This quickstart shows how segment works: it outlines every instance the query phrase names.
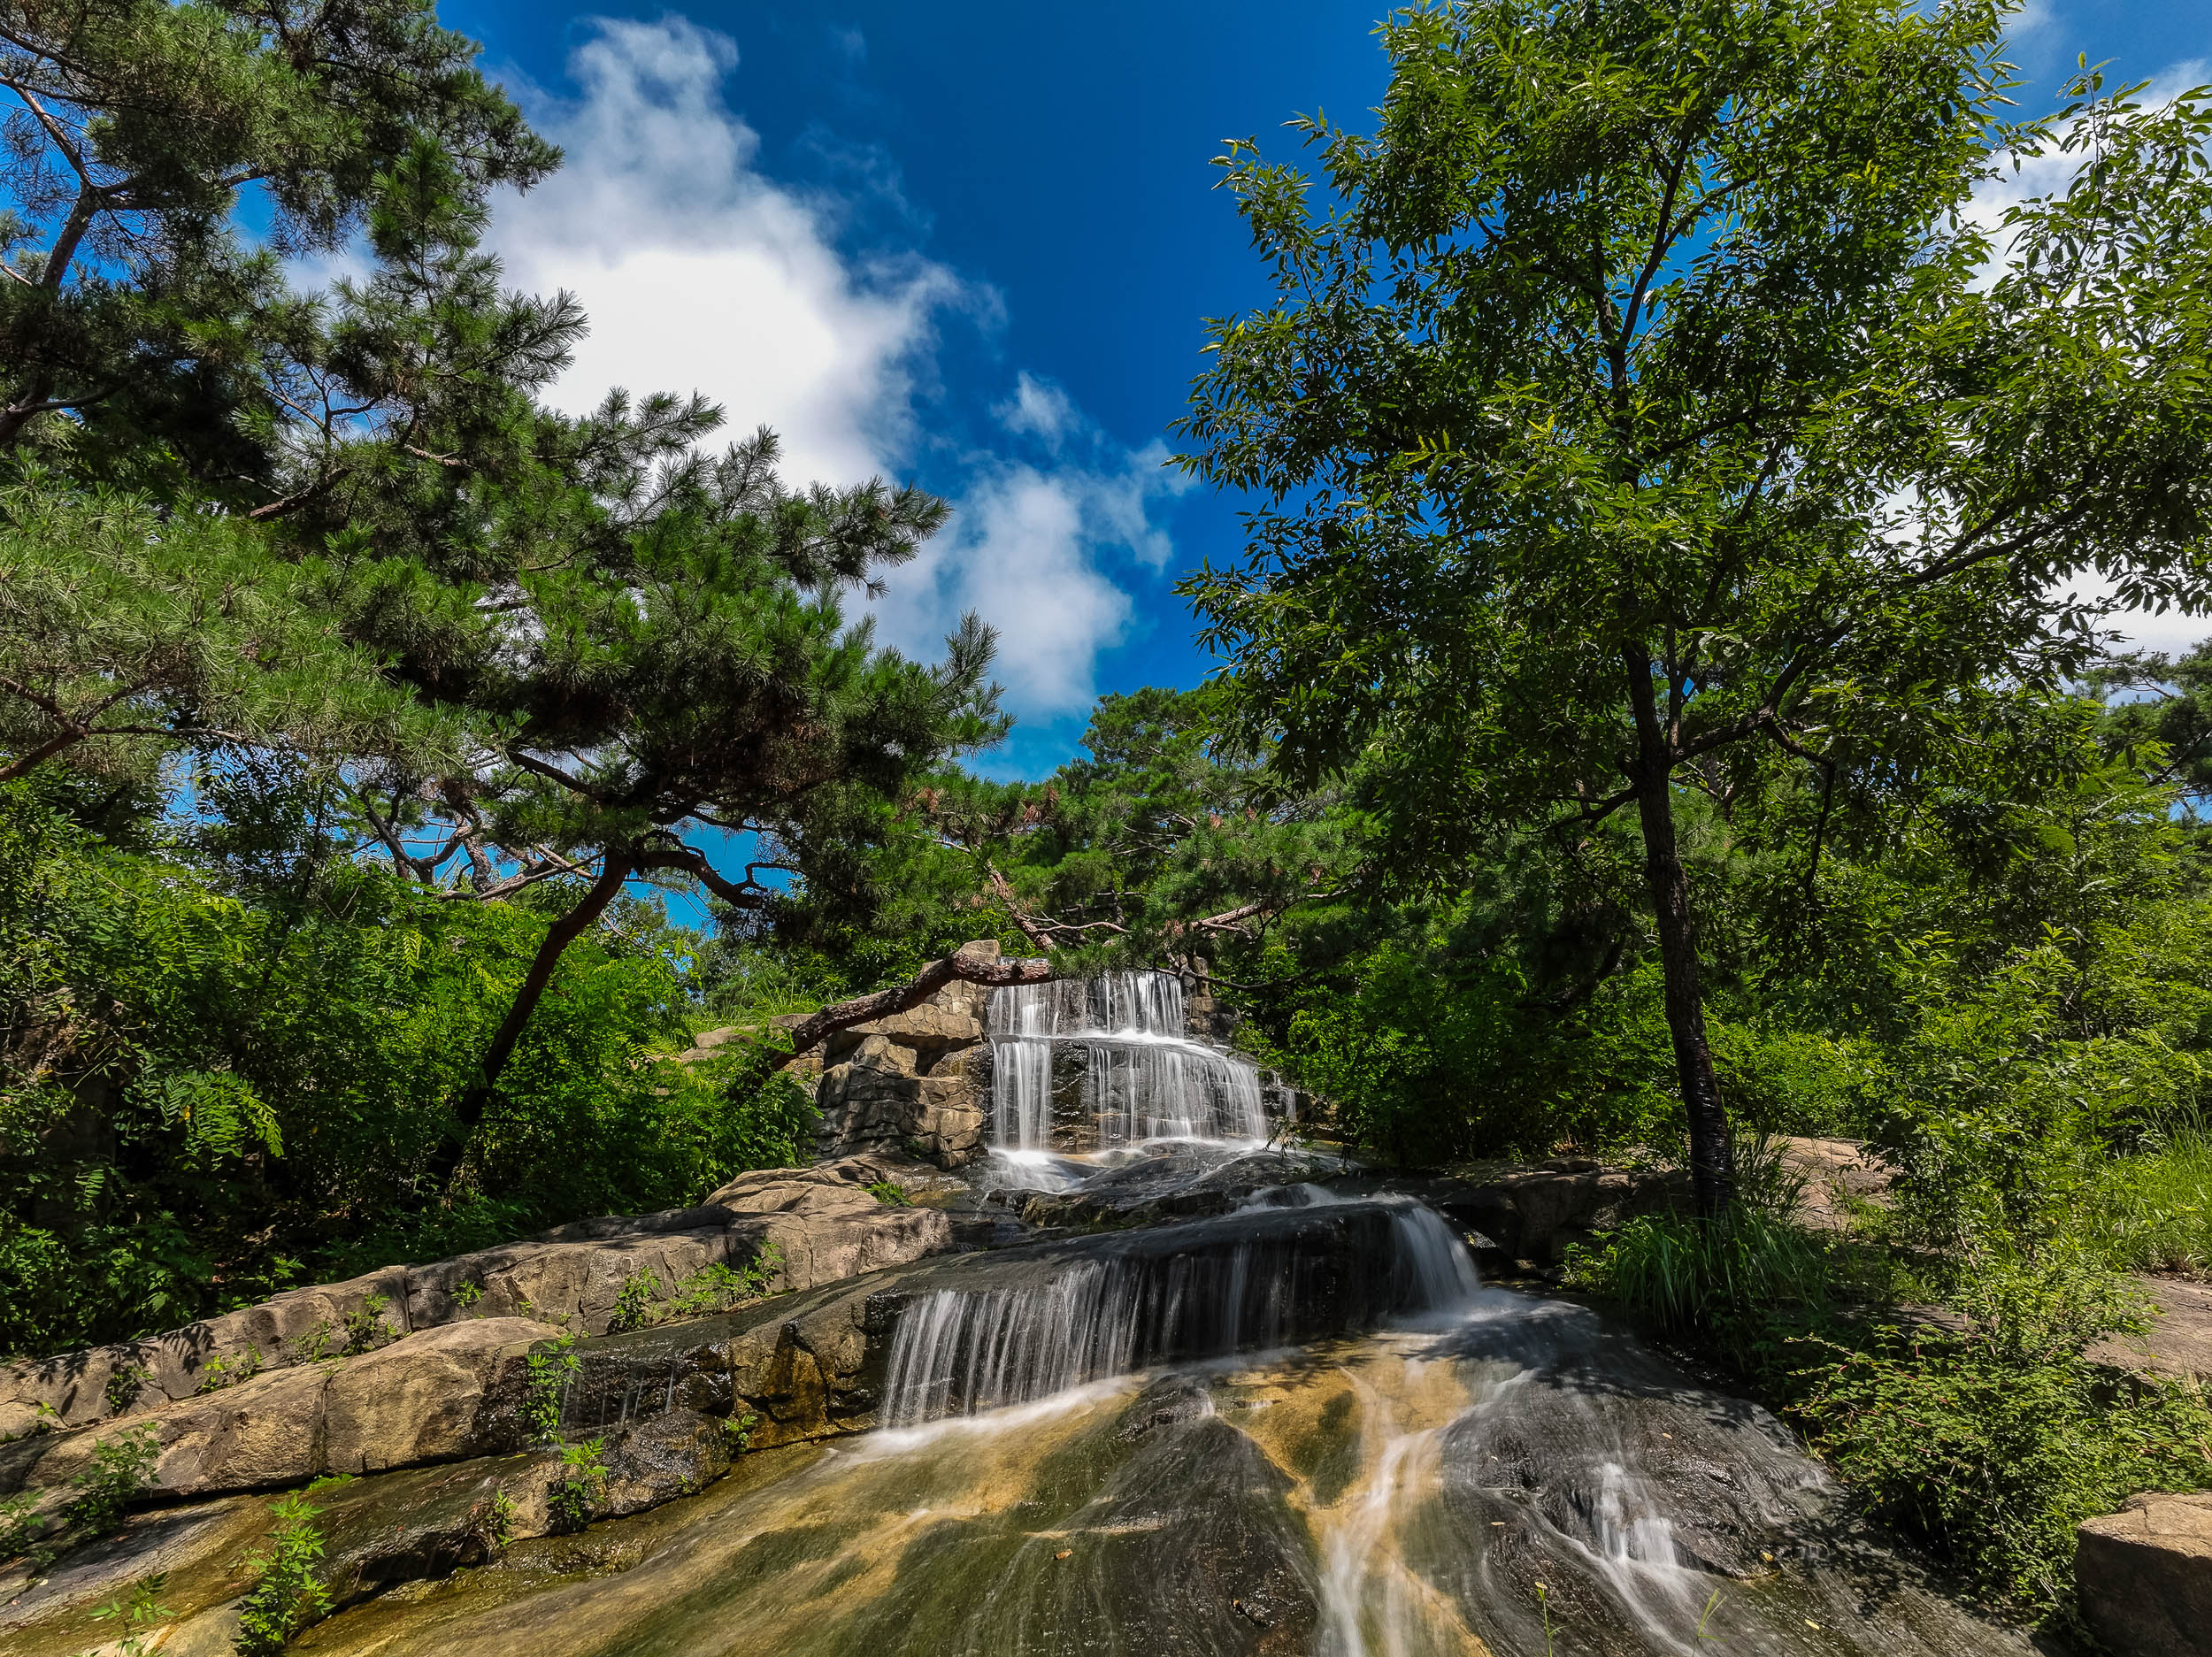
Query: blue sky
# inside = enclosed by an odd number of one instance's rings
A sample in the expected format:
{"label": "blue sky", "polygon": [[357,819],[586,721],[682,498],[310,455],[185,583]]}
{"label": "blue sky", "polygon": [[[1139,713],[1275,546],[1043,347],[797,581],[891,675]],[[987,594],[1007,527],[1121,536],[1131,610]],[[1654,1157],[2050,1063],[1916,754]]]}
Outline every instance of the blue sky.
{"label": "blue sky", "polygon": [[[581,407],[610,386],[709,393],[742,431],[764,421],[785,433],[791,475],[847,482],[875,472],[918,481],[955,502],[956,521],[876,608],[884,637],[922,654],[971,605],[996,625],[1018,734],[982,768],[997,775],[1040,775],[1069,755],[1094,695],[1149,683],[1194,684],[1207,670],[1172,583],[1183,569],[1239,547],[1235,510],[1160,465],[1199,357],[1203,318],[1264,301],[1262,273],[1209,163],[1225,137],[1256,134],[1287,154],[1283,119],[1317,108],[1356,126],[1381,95],[1387,68],[1371,35],[1377,0],[1132,0],[1091,8],[962,0],[624,7],[446,0],[442,16],[486,42],[488,64],[571,157],[564,173],[526,201],[503,203],[493,234],[518,284],[575,288],[595,327],[556,400]],[[2015,36],[2031,111],[2048,102],[2081,51],[2128,77],[2187,85],[2212,78],[2212,3],[2059,0],[2033,6]]]}

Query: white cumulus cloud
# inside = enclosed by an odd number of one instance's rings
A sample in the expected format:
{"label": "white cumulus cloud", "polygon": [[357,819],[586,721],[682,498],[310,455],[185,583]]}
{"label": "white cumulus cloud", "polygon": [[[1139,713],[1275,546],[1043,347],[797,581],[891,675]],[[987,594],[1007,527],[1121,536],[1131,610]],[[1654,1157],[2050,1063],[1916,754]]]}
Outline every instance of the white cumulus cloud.
{"label": "white cumulus cloud", "polygon": [[1068,430],[1036,426],[1036,406],[1018,401],[1000,410],[1010,428],[1050,436],[1055,450],[1078,437],[1087,440],[1089,459],[1047,465],[999,459],[982,463],[951,526],[910,563],[891,572],[875,612],[886,641],[923,654],[969,610],[976,610],[1000,632],[996,671],[1016,710],[1050,715],[1083,710],[1096,696],[1096,658],[1128,636],[1133,619],[1133,602],[1105,570],[1117,558],[1158,569],[1172,556],[1171,541],[1150,519],[1153,503],[1184,492],[1188,480],[1165,468],[1165,447],[1156,441],[1133,452],[1111,444],[1068,413]]}
{"label": "white cumulus cloud", "polygon": [[757,170],[758,136],[726,103],[722,88],[738,64],[734,42],[678,17],[650,24],[603,19],[570,60],[572,100],[519,88],[534,121],[566,151],[565,165],[540,188],[502,207],[492,238],[516,283],[533,291],[568,288],[582,299],[592,326],[550,400],[572,412],[593,406],[607,389],[703,391],[725,405],[733,432],[766,421],[782,434],[790,476],[850,483],[889,469],[911,448],[917,379],[927,377],[939,312],[974,298],[952,271],[918,255],[855,262],[839,252],[833,204],[780,186]]}
{"label": "white cumulus cloud", "polygon": [[[672,16],[652,24],[599,19],[568,65],[572,95],[513,87],[535,124],[566,151],[564,168],[534,193],[503,203],[491,237],[517,287],[577,293],[592,325],[549,400],[572,413],[595,406],[609,387],[705,393],[727,410],[726,435],[768,423],[784,438],[787,478],[841,483],[910,473],[939,385],[939,322],[952,313],[991,318],[999,296],[917,250],[855,256],[839,243],[843,202],[829,193],[794,189],[763,172],[758,136],[726,98],[740,58],[729,37]],[[994,407],[995,442],[956,459],[953,525],[901,570],[872,609],[885,641],[932,658],[962,612],[973,608],[1001,631],[1000,675],[1017,714],[1047,718],[1080,710],[1094,696],[1097,656],[1128,635],[1135,607],[1108,566],[1162,569],[1173,554],[1150,509],[1186,486],[1164,469],[1159,443],[1133,452],[1100,434],[1062,387],[1022,371],[1008,400]],[[849,61],[864,58],[864,39],[848,29],[833,43]]]}

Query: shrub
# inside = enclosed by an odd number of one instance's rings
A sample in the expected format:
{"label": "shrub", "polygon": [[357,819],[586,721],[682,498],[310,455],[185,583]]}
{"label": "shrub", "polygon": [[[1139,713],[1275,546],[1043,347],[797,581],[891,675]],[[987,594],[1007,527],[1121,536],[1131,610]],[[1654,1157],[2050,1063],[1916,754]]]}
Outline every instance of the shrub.
{"label": "shrub", "polygon": [[150,1423],[95,1445],[91,1461],[73,1481],[80,1493],[69,1509],[71,1523],[92,1537],[104,1537],[119,1530],[131,1505],[148,1486],[160,1450],[157,1431]]}
{"label": "shrub", "polygon": [[1786,1383],[1795,1396],[1784,1406],[1815,1448],[1886,1522],[1913,1534],[1954,1561],[1984,1596],[2042,1613],[2070,1602],[2075,1528],[2085,1518],[2115,1510],[2135,1491],[2200,1489],[2212,1481],[2212,1418],[2201,1400],[2177,1385],[2116,1375],[2075,1354],[2026,1358],[1924,1330],[1888,1327],[1864,1331],[1855,1342],[1810,1336],[1798,1350],[1802,1367]]}
{"label": "shrub", "polygon": [[271,1506],[278,1521],[263,1552],[249,1557],[248,1564],[258,1569],[257,1579],[242,1603],[240,1630],[234,1648],[241,1657],[276,1657],[295,1635],[328,1612],[328,1592],[314,1574],[325,1546],[313,1523],[318,1512],[303,1493],[293,1493]]}
{"label": "shrub", "polygon": [[564,1475],[548,1492],[548,1510],[555,1532],[568,1532],[581,1530],[588,1523],[604,1485],[603,1441],[596,1438],[564,1446],[562,1453]]}
{"label": "shrub", "polygon": [[389,1304],[388,1296],[373,1292],[365,1297],[363,1305],[345,1317],[343,1352],[349,1355],[357,1355],[372,1350],[394,1338],[396,1332],[384,1320],[383,1315]]}
{"label": "shrub", "polygon": [[626,1276],[618,1293],[616,1304],[608,1326],[610,1333],[619,1333],[643,1328],[657,1321],[657,1303],[660,1288],[659,1277],[651,1270],[642,1268]]}
{"label": "shrub", "polygon": [[912,1200],[903,1185],[886,1179],[872,1183],[865,1188],[882,1205],[895,1207],[912,1206]]}
{"label": "shrub", "polygon": [[575,1354],[576,1335],[565,1332],[530,1352],[526,1361],[527,1375],[521,1413],[536,1442],[550,1444],[558,1440],[561,1432],[565,1392],[569,1381],[581,1369],[581,1360]]}
{"label": "shrub", "polygon": [[127,1599],[120,1593],[89,1614],[95,1620],[120,1622],[126,1632],[117,1646],[117,1657],[149,1657],[148,1636],[153,1631],[145,1625],[165,1622],[175,1614],[158,1602],[166,1584],[166,1572],[159,1572],[141,1579],[131,1586]]}

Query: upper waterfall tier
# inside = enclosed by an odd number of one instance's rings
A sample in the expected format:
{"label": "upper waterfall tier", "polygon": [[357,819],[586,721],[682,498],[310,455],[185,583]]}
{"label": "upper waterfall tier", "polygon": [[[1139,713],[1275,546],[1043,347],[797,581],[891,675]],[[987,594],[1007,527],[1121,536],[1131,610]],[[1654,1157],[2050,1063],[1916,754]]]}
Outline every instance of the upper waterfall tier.
{"label": "upper waterfall tier", "polygon": [[990,1034],[994,1039],[1069,1037],[1110,1034],[1185,1038],[1187,1034],[1182,985],[1175,976],[1159,972],[1117,972],[1086,979],[1059,980],[995,990],[989,1006]]}
{"label": "upper waterfall tier", "polygon": [[1259,1140],[1268,1134],[1258,1072],[1240,1058],[1187,1037],[1181,983],[1164,972],[1127,972],[996,990],[988,1014],[992,1049],[992,1143],[1001,1148],[1085,1152],[1169,1137]]}

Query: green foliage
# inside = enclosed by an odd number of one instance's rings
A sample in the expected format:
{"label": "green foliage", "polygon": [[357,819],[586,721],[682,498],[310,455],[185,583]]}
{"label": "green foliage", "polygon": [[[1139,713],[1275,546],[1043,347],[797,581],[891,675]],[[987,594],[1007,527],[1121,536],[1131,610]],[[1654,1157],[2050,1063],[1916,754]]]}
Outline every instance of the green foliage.
{"label": "green foliage", "polygon": [[879,1203],[892,1207],[910,1207],[912,1201],[904,1185],[887,1179],[872,1183],[865,1188]]}
{"label": "green foliage", "polygon": [[2077,1213],[2075,1226],[2085,1243],[2115,1265],[2131,1270],[2212,1276],[2212,1139],[2200,1132],[2182,1132],[2133,1156],[2116,1157],[2097,1165]]}
{"label": "green foliage", "polygon": [[258,1573],[241,1606],[240,1630],[234,1647],[240,1657],[276,1657],[297,1633],[328,1613],[328,1590],[315,1574],[324,1551],[324,1541],[313,1522],[319,1512],[303,1493],[295,1493],[270,1505],[277,1522],[262,1550],[245,1561]]}
{"label": "green foliage", "polygon": [[395,1338],[397,1331],[384,1320],[384,1315],[389,1305],[388,1296],[373,1292],[365,1297],[362,1306],[348,1315],[344,1320],[345,1338],[343,1350],[344,1355],[355,1355],[370,1351]]}
{"label": "green foliage", "polygon": [[618,1293],[615,1307],[610,1319],[608,1333],[619,1333],[641,1328],[654,1321],[661,1285],[658,1275],[648,1267],[626,1275]]}
{"label": "green foliage", "polygon": [[120,1414],[135,1403],[145,1385],[150,1378],[150,1370],[143,1364],[120,1364],[112,1369],[104,1388],[104,1398],[111,1414]]}
{"label": "green foliage", "polygon": [[2065,1353],[2027,1362],[1933,1332],[1892,1328],[1875,1331],[1854,1345],[1824,1339],[1807,1343],[1791,1411],[1816,1448],[1884,1520],[1919,1537],[1955,1561],[1988,1598],[2044,1612],[2070,1600],[2075,1528],[2082,1519],[2115,1510],[2137,1491],[2199,1489],[2212,1480],[2212,1420],[2200,1398],[2172,1382],[2116,1376],[2112,1370]]}
{"label": "green foliage", "polygon": [[23,1492],[0,1500],[0,1561],[27,1560],[34,1576],[42,1575],[55,1557],[53,1551],[42,1545],[50,1527],[34,1512],[38,1498],[35,1492]]}
{"label": "green foliage", "polygon": [[452,722],[426,717],[384,678],[380,658],[340,639],[327,592],[338,577],[326,564],[283,557],[260,529],[205,510],[159,514],[149,502],[99,492],[81,495],[39,478],[0,489],[0,742],[24,756],[3,775],[65,752],[75,765],[114,770],[171,740],[189,740],[210,751],[284,749],[342,760],[397,756],[433,765],[457,751]]}
{"label": "green foliage", "polygon": [[503,1548],[511,1541],[518,1505],[513,1497],[503,1490],[494,1494],[484,1512],[482,1532],[494,1548]]}
{"label": "green foliage", "polygon": [[167,1573],[158,1571],[133,1583],[127,1595],[119,1593],[89,1614],[96,1620],[119,1622],[124,1633],[118,1647],[117,1657],[146,1657],[148,1638],[157,1630],[149,1625],[165,1622],[176,1614],[158,1602],[166,1585]]}
{"label": "green foliage", "polygon": [[553,1530],[557,1533],[579,1531],[588,1523],[604,1487],[603,1441],[596,1438],[565,1446],[562,1451],[563,1476],[548,1489],[547,1502]]}
{"label": "green foliage", "polygon": [[574,1351],[577,1337],[572,1332],[565,1332],[532,1349],[526,1360],[527,1377],[521,1415],[534,1441],[549,1445],[560,1439],[565,1388],[581,1368],[581,1360]]}
{"label": "green foliage", "polygon": [[[743,1168],[800,1162],[812,1146],[811,1103],[787,1077],[767,1073],[731,1081],[739,1061],[687,1068],[663,1057],[685,1034],[684,939],[664,930],[586,936],[568,950],[505,1078],[502,1106],[474,1138],[460,1200],[442,1203],[432,1170],[475,1054],[503,1013],[549,923],[527,907],[443,903],[386,873],[280,849],[270,878],[201,862],[196,840],[119,846],[81,825],[60,782],[28,779],[0,797],[0,949],[13,967],[0,990],[0,1014],[15,1032],[68,1028],[70,1042],[14,1047],[0,1087],[0,1351],[37,1352],[174,1326],[314,1275],[338,1278],[398,1260],[435,1258],[591,1213],[648,1211],[694,1202]],[[327,1350],[374,1339],[373,1314],[363,1327],[329,1334]],[[309,790],[307,820],[325,802]]]}
{"label": "green foliage", "polygon": [[[1,450],[29,442],[89,471],[161,482],[207,481],[257,505],[280,470],[281,432],[303,390],[300,356],[319,319],[284,284],[281,257],[348,246],[386,172],[417,146],[434,146],[475,200],[500,183],[528,187],[558,159],[474,69],[474,42],[441,27],[420,0],[363,0],[339,10],[287,0],[172,4],[164,0],[97,0],[96,4],[26,9],[9,25],[4,73],[41,116],[21,124],[0,168],[0,250],[12,277],[0,301]],[[268,215],[250,236],[234,211],[249,180]]]}
{"label": "green foliage", "polygon": [[1606,1239],[1601,1257],[1578,1255],[1570,1262],[1570,1282],[1598,1289],[1667,1331],[1677,1334],[1730,1330],[1746,1318],[1787,1307],[1820,1308],[1828,1299],[1832,1268],[1826,1250],[1787,1220],[1755,1208],[1740,1208],[1717,1222],[1669,1216],[1633,1216]]}
{"label": "green foliage", "polygon": [[72,1482],[79,1493],[69,1507],[69,1523],[89,1537],[106,1537],[121,1528],[129,1508],[150,1484],[160,1448],[159,1432],[150,1422],[109,1438],[95,1441],[91,1460]]}
{"label": "green foliage", "polygon": [[196,1391],[201,1393],[212,1392],[252,1378],[262,1369],[264,1361],[258,1347],[250,1344],[244,1353],[232,1356],[218,1355],[208,1360],[202,1369],[201,1379]]}
{"label": "green foliage", "polygon": [[646,1268],[626,1277],[618,1293],[608,1332],[619,1333],[674,1320],[716,1314],[758,1298],[769,1289],[782,1262],[781,1249],[768,1244],[741,1270],[721,1262],[712,1262],[676,1281],[664,1295],[658,1276]]}
{"label": "green foliage", "polygon": [[759,1423],[758,1415],[748,1411],[724,1418],[723,1428],[733,1453],[741,1453],[750,1448],[750,1434]]}

